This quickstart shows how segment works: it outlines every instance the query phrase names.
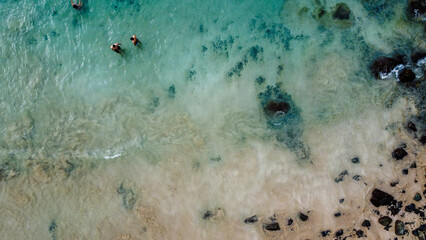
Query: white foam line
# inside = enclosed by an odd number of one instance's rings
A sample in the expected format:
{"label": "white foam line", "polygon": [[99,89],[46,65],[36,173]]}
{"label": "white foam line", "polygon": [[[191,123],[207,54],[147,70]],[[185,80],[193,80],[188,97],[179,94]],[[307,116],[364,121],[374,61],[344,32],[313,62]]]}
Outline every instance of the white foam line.
{"label": "white foam line", "polygon": [[118,157],[121,156],[121,153],[116,154],[111,156],[104,156],[105,159],[113,159]]}

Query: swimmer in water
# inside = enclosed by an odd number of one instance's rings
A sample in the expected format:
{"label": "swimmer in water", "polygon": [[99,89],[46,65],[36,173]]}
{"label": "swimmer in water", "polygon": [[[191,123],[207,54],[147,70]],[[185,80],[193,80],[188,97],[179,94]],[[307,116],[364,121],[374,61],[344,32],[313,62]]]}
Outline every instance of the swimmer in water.
{"label": "swimmer in water", "polygon": [[73,0],[71,0],[71,4],[73,8],[77,10],[81,10],[83,7],[81,0],[79,0],[79,1],[78,5],[77,3],[73,3]]}
{"label": "swimmer in water", "polygon": [[116,43],[112,45],[111,44],[111,48],[110,46],[111,50],[112,50],[117,53],[122,55],[121,47],[118,45],[121,45],[121,43]]}
{"label": "swimmer in water", "polygon": [[136,35],[133,35],[130,39],[134,45],[135,46],[140,46],[141,42],[137,39]]}

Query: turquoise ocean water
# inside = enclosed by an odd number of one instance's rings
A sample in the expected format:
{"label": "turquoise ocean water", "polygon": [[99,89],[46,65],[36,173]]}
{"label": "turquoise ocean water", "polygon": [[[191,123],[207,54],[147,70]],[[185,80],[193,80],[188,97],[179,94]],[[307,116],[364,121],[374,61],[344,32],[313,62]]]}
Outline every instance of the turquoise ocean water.
{"label": "turquoise ocean water", "polygon": [[[148,1],[133,0],[85,1],[82,11],[75,11],[68,1],[1,0],[0,9],[0,188],[0,233],[7,239],[122,239],[209,239],[263,239],[262,232],[244,224],[242,219],[255,214],[267,216],[281,210],[291,214],[316,207],[331,211],[338,199],[348,194],[347,185],[334,186],[334,177],[344,169],[360,174],[372,182],[391,179],[395,173],[388,154],[402,139],[396,126],[402,126],[406,120],[422,111],[417,100],[424,92],[403,90],[393,75],[384,80],[375,80],[368,69],[375,57],[396,53],[410,55],[413,49],[426,49],[423,24],[407,19],[405,1],[345,1],[351,11],[349,20],[338,20],[331,17],[338,1],[268,1],[264,0],[172,1],[168,0]],[[269,100],[284,99],[289,103],[290,111],[278,116],[268,117],[264,110]],[[116,54],[108,48],[115,42],[122,43],[123,55]],[[135,33],[141,41],[142,47],[134,47],[129,39]],[[354,156],[360,157],[363,163],[355,167],[347,162]],[[368,194],[368,187],[353,185],[362,195]],[[384,163],[387,174],[378,174],[378,163]],[[212,218],[202,219],[207,210],[214,214]]]}

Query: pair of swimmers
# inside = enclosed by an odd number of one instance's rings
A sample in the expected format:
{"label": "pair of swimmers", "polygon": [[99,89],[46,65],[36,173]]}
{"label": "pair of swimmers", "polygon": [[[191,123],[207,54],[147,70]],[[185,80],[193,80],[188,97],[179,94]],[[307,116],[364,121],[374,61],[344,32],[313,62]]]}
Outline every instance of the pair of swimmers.
{"label": "pair of swimmers", "polygon": [[[120,46],[118,46],[122,44],[120,43],[116,43],[110,46],[111,50],[117,53],[122,54],[122,50]],[[140,46],[141,42],[139,40],[136,36],[137,35],[133,35],[130,39],[132,42],[134,46]]]}

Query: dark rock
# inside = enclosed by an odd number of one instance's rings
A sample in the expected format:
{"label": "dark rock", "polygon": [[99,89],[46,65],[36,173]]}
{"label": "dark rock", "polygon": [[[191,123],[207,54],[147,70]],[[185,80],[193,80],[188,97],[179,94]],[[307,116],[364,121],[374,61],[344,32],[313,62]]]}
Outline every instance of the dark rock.
{"label": "dark rock", "polygon": [[398,220],[396,220],[395,225],[395,234],[398,235],[404,235],[405,227],[404,223],[402,221]]}
{"label": "dark rock", "polygon": [[293,224],[293,219],[289,218],[291,219],[288,219],[287,224],[287,226],[289,226]]}
{"label": "dark rock", "polygon": [[264,108],[264,111],[267,116],[272,117],[275,115],[279,114],[283,114],[287,113],[290,109],[290,105],[286,102],[283,102],[269,101]]}
{"label": "dark rock", "polygon": [[356,233],[357,237],[360,238],[364,236],[364,232],[361,230],[357,230]]}
{"label": "dark rock", "polygon": [[258,221],[258,219],[257,215],[255,215],[250,217],[249,217],[244,220],[244,223],[247,223],[245,224],[250,223],[254,223]]}
{"label": "dark rock", "polygon": [[303,221],[307,221],[308,220],[308,216],[304,214],[299,212],[299,218]]}
{"label": "dark rock", "polygon": [[390,205],[392,201],[393,199],[394,201],[394,197],[391,195],[378,189],[374,189],[372,193],[372,198],[371,196],[370,202],[376,207]]}
{"label": "dark rock", "polygon": [[261,55],[263,52],[263,47],[260,47],[257,45],[252,47],[249,50],[249,54],[251,58],[255,61],[262,60],[262,56]]}
{"label": "dark rock", "polygon": [[424,134],[420,137],[419,141],[424,145],[426,142],[426,135]]}
{"label": "dark rock", "polygon": [[273,223],[267,224],[264,228],[269,231],[279,231],[280,229],[279,223],[275,222]]}
{"label": "dark rock", "polygon": [[351,159],[351,162],[354,164],[359,164],[360,163],[360,159],[357,157],[355,157]]}
{"label": "dark rock", "polygon": [[393,200],[391,205],[388,208],[388,209],[391,213],[394,216],[399,213],[402,207],[402,201],[397,202],[396,200]]}
{"label": "dark rock", "polygon": [[370,221],[368,220],[364,220],[362,224],[363,227],[365,227],[369,228],[371,225]]}
{"label": "dark rock", "polygon": [[338,3],[337,5],[336,3],[335,9],[332,16],[334,20],[335,19],[344,20],[348,20],[350,17],[351,11],[347,5],[348,4],[342,3]]}
{"label": "dark rock", "polygon": [[415,132],[417,132],[417,130],[416,125],[412,122],[410,121],[409,123],[408,121],[407,128]]}
{"label": "dark rock", "polygon": [[416,193],[413,199],[413,200],[418,201],[420,201],[422,198],[420,194],[421,193]]}
{"label": "dark rock", "polygon": [[408,10],[408,15],[412,18],[417,18],[424,14],[425,12],[425,5],[421,2],[423,1],[415,0],[411,0],[408,5],[407,12]]}
{"label": "dark rock", "polygon": [[203,53],[207,51],[208,49],[206,46],[202,46],[202,51]]}
{"label": "dark rock", "polygon": [[353,180],[358,181],[360,181],[361,177],[360,175],[354,175],[353,178]]}
{"label": "dark rock", "polygon": [[407,175],[408,173],[408,169],[403,169],[402,172],[403,175]]}
{"label": "dark rock", "polygon": [[336,217],[340,217],[342,215],[340,214],[342,213],[338,212],[333,215]]}
{"label": "dark rock", "polygon": [[392,219],[391,218],[387,216],[384,216],[380,218],[379,217],[378,221],[381,225],[385,226],[385,227],[390,225],[392,223]]}
{"label": "dark rock", "polygon": [[413,212],[416,208],[415,204],[413,203],[410,204],[405,207],[405,211],[411,213],[409,212]]}
{"label": "dark rock", "polygon": [[339,203],[343,203],[344,201],[343,197],[342,199],[339,199]]}
{"label": "dark rock", "polygon": [[403,63],[403,61],[402,57],[396,58],[392,58],[383,56],[378,58],[370,65],[370,70],[373,75],[376,79],[381,79],[381,74],[387,75],[388,74],[398,65]]}
{"label": "dark rock", "polygon": [[343,230],[341,229],[337,231],[335,235],[335,237],[338,237],[343,235]]}
{"label": "dark rock", "polygon": [[390,185],[392,187],[394,187],[400,182],[396,181],[395,182],[391,182]]}
{"label": "dark rock", "polygon": [[414,52],[411,56],[411,59],[414,64],[418,64],[418,62],[424,59],[425,57],[426,59],[426,52],[420,51],[416,51],[418,52]]}
{"label": "dark rock", "polygon": [[413,162],[410,166],[410,168],[417,168],[416,162]]}
{"label": "dark rock", "polygon": [[334,179],[336,183],[338,183],[342,181],[343,181],[344,177],[349,174],[348,173],[348,172],[349,171],[346,170],[342,171],[339,175],[339,176]]}
{"label": "dark rock", "polygon": [[404,150],[406,149],[404,149],[400,147],[401,148],[396,148],[392,153],[392,157],[396,159],[396,160],[400,160],[405,157],[408,153]]}
{"label": "dark rock", "polygon": [[398,75],[398,80],[399,78],[400,82],[405,83],[414,81],[416,77],[415,73],[409,68],[404,68]]}
{"label": "dark rock", "polygon": [[326,230],[321,232],[321,236],[324,237],[328,236],[331,232],[330,230]]}

